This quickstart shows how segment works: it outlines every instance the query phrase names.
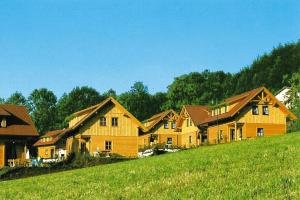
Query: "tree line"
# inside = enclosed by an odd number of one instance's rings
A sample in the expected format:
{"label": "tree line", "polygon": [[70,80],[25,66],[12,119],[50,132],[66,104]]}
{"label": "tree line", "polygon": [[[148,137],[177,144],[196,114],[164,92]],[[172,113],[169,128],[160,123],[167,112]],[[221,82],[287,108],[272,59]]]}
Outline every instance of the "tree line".
{"label": "tree line", "polygon": [[[296,42],[278,46],[270,52],[256,58],[251,65],[243,68],[237,73],[230,73],[222,71],[213,71],[205,70],[201,72],[193,72],[176,77],[172,83],[167,87],[167,92],[158,92],[154,94],[150,94],[146,85],[141,82],[137,82],[131,87],[129,91],[117,95],[115,91],[111,89],[101,94],[95,89],[87,86],[81,87],[76,87],[68,93],[64,94],[58,99],[53,92],[45,88],[36,89],[26,98],[19,92],[15,92],[7,99],[0,99],[1,103],[8,103],[27,106],[27,107],[40,134],[44,134],[47,131],[67,127],[68,122],[71,114],[75,112],[96,104],[110,96],[115,98],[136,117],[142,121],[157,113],[171,108],[179,112],[181,108],[185,104],[204,105],[211,105],[219,103],[225,98],[237,94],[262,86],[267,87],[271,92],[275,93],[285,86],[295,86],[297,79],[295,74],[300,72],[300,41]],[[296,105],[293,109],[297,108]]]}

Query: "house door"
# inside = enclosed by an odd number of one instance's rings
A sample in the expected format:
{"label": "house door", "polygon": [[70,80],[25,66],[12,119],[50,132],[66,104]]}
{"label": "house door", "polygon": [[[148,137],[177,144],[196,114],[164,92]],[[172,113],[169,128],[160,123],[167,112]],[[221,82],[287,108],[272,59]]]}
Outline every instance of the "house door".
{"label": "house door", "polygon": [[53,154],[55,154],[54,151],[55,153],[54,149],[51,149],[50,154],[51,152],[50,156],[51,154],[51,158],[54,158],[55,155]]}
{"label": "house door", "polygon": [[235,139],[235,129],[230,129],[230,141],[234,141]]}

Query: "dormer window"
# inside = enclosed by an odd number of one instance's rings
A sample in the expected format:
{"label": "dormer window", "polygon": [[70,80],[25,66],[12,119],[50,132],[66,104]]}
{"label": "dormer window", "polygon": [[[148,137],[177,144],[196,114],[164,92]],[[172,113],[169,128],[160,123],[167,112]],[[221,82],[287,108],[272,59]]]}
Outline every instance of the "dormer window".
{"label": "dormer window", "polygon": [[1,121],[1,128],[6,128],[7,126],[6,119],[4,117]]}
{"label": "dormer window", "polygon": [[255,106],[252,106],[252,114],[255,115],[259,115],[259,110],[257,105],[253,105]]}
{"label": "dormer window", "polygon": [[169,124],[168,121],[164,121],[164,129],[168,129],[169,128]]}
{"label": "dormer window", "polygon": [[269,110],[268,106],[263,106],[263,115],[269,115]]}

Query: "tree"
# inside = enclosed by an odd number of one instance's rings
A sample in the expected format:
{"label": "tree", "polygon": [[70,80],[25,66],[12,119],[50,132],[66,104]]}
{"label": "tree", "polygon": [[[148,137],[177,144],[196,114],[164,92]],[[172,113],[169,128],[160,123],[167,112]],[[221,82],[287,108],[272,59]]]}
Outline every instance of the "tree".
{"label": "tree", "polygon": [[0,97],[0,104],[1,104],[5,103],[5,99]]}
{"label": "tree", "polygon": [[6,101],[6,103],[17,105],[26,106],[28,108],[29,108],[27,100],[23,95],[21,92],[16,91],[16,92],[11,95]]}
{"label": "tree", "polygon": [[117,99],[117,95],[115,90],[111,89],[109,89],[109,90],[103,93],[103,97],[105,98],[112,97],[116,99]]}
{"label": "tree", "polygon": [[28,99],[28,101],[30,109],[30,113],[37,129],[39,131],[40,135],[44,135],[47,131],[54,130],[57,128],[58,124],[58,118],[56,105],[57,101],[57,99],[55,95],[52,91],[45,89],[47,88],[42,88],[40,89],[35,89],[30,95]]}
{"label": "tree", "polygon": [[292,112],[299,118],[291,123],[289,128],[291,132],[292,131],[300,130],[300,72],[293,74],[291,80],[290,79],[291,88],[288,94],[289,98],[288,102],[287,103],[291,105]]}
{"label": "tree", "polygon": [[70,119],[69,116],[73,113],[97,104],[101,102],[104,98],[104,97],[99,94],[98,91],[93,88],[85,86],[81,87],[75,87],[71,92],[67,94],[63,94],[61,98],[59,99],[57,107],[58,107],[58,112],[60,124],[61,129],[62,128],[67,127],[69,119]]}
{"label": "tree", "polygon": [[151,110],[151,97],[148,91],[148,88],[141,82],[135,82],[130,91],[121,94],[118,98],[119,102],[130,112],[136,117],[140,120],[144,120],[150,117],[153,113]]}

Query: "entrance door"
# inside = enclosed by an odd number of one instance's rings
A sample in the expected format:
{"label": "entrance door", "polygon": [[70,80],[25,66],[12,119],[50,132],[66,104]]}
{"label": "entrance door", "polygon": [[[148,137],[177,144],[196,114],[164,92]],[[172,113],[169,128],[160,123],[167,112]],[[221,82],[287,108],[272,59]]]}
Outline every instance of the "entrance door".
{"label": "entrance door", "polygon": [[51,158],[54,158],[55,157],[55,153],[54,149],[51,149]]}
{"label": "entrance door", "polygon": [[230,129],[230,141],[234,141],[235,139],[235,129]]}

